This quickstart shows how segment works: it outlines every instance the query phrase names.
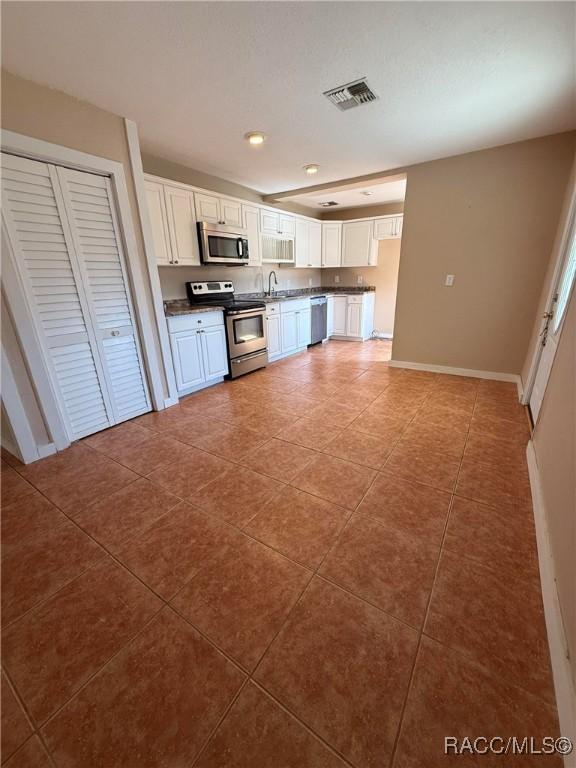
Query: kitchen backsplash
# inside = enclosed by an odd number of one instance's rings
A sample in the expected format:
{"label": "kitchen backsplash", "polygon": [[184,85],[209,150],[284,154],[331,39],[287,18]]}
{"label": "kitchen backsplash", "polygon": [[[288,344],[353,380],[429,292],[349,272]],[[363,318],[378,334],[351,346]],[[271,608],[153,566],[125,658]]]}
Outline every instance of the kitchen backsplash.
{"label": "kitchen backsplash", "polygon": [[[201,267],[159,267],[159,273],[163,300],[177,299],[186,297],[185,283],[189,281],[232,280],[236,293],[245,293],[260,292],[268,289],[268,276],[272,268],[267,266],[261,268],[253,267],[232,267],[205,266]],[[320,269],[299,269],[282,266],[275,269],[278,281],[277,290],[284,290],[323,285],[325,281],[324,271]]]}

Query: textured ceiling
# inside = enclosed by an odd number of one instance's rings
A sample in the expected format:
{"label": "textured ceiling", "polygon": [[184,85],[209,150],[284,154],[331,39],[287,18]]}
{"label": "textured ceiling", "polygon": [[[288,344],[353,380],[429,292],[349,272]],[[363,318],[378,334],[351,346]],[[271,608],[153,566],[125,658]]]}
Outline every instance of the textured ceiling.
{"label": "textured ceiling", "polygon": [[[61,2],[4,2],[3,7],[2,54],[4,67],[16,74],[53,87],[138,122],[143,150],[269,193],[333,181],[569,129],[574,126],[574,4],[566,2],[395,2]],[[380,99],[369,105],[341,113],[322,94],[324,90],[365,75]],[[248,130],[264,130],[268,142],[254,150],[242,138]],[[311,180],[301,170],[306,163],[318,163],[321,171]]]}

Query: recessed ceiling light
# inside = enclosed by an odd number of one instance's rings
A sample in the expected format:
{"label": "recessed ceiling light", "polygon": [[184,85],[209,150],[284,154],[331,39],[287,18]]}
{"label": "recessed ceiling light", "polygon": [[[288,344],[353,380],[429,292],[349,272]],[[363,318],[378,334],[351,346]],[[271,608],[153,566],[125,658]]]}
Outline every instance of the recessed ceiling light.
{"label": "recessed ceiling light", "polygon": [[366,190],[362,192],[363,195],[368,196],[372,196],[374,194],[373,191],[367,190]]}
{"label": "recessed ceiling light", "polygon": [[246,133],[244,137],[251,145],[256,146],[263,144],[266,138],[265,134],[261,132],[253,131],[255,132],[250,132]]}
{"label": "recessed ceiling light", "polygon": [[303,167],[303,168],[308,175],[312,175],[316,174],[319,170],[319,166],[316,164],[308,164]]}

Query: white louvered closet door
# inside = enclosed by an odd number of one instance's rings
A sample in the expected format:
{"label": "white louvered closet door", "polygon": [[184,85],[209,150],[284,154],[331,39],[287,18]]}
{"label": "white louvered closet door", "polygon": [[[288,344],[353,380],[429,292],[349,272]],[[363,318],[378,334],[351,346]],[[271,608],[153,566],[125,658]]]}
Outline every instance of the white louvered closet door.
{"label": "white louvered closet door", "polygon": [[109,178],[59,167],[57,171],[65,203],[66,212],[81,270],[92,321],[104,364],[116,423],[150,410],[150,404],[129,290]]}
{"label": "white louvered closet door", "polygon": [[[86,259],[95,243],[84,234],[83,218],[76,220],[77,210],[82,211],[85,204],[67,196],[60,174],[73,172],[43,163],[2,154],[2,185],[3,219],[15,253],[16,264],[34,320],[40,343],[71,440],[75,440],[151,409],[135,334],[107,179],[86,173],[78,175],[88,180],[97,179],[107,196],[99,203],[103,213],[92,217],[103,225],[112,223],[105,236],[96,236],[95,260]],[[108,271],[104,277],[92,276],[91,261],[98,261],[100,254],[98,246],[106,242],[105,251],[119,267],[123,287],[118,287],[118,266],[114,273],[117,291],[108,291]],[[122,321],[117,325],[110,326],[111,317],[102,307],[128,307],[128,318],[119,308],[113,319]],[[99,304],[98,300],[104,294],[106,303],[112,293],[114,305]],[[134,376],[134,354],[138,363],[138,375]],[[88,204],[86,213],[93,214]]]}

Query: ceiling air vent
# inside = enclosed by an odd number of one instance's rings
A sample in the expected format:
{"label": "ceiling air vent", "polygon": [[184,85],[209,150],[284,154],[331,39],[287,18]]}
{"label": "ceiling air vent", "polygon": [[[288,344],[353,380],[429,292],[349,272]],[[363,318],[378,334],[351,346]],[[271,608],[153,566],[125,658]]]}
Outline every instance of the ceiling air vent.
{"label": "ceiling air vent", "polygon": [[317,203],[320,205],[319,206],[328,208],[329,207],[337,206],[339,203],[335,201],[325,201],[327,202],[323,202]]}
{"label": "ceiling air vent", "polygon": [[367,83],[365,78],[360,79],[352,82],[324,92],[325,96],[342,111],[366,104],[367,104],[379,98],[370,88]]}

